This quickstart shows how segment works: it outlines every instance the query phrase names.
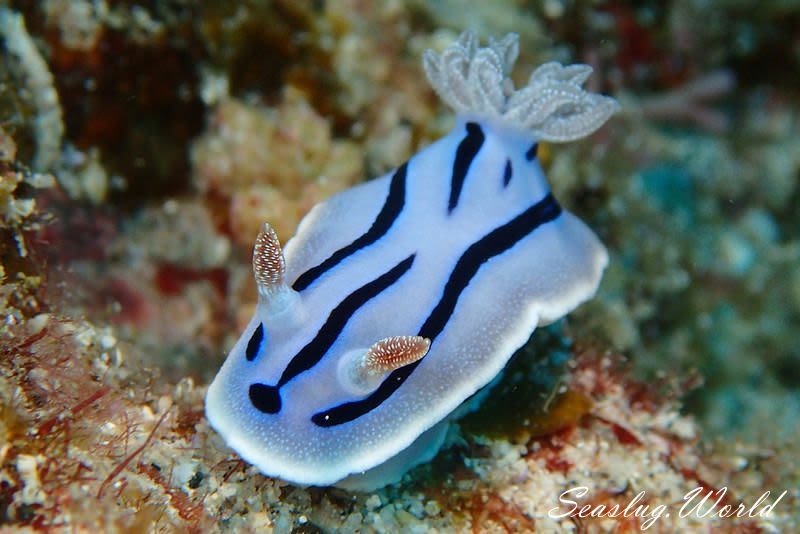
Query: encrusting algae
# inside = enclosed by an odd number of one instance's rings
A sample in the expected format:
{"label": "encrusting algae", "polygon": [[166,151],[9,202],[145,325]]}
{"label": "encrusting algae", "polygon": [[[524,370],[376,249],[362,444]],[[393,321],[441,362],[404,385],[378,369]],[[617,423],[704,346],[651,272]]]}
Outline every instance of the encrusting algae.
{"label": "encrusting algae", "polygon": [[[587,486],[582,504],[623,506],[644,490],[644,504],[674,506],[693,488],[728,489],[724,502],[752,504],[765,491],[790,491],[767,518],[659,517],[648,531],[794,531],[798,516],[796,328],[800,321],[800,239],[796,205],[800,167],[796,89],[785,75],[798,61],[791,54],[796,16],[783,2],[766,2],[755,11],[731,5],[690,6],[679,3],[605,7],[551,2],[529,8],[507,1],[475,16],[457,2],[273,2],[258,6],[111,3],[51,0],[2,9],[4,51],[16,59],[2,66],[0,160],[0,528],[17,530],[128,531],[422,532],[637,531],[647,517],[550,517],[563,490]],[[556,196],[600,233],[613,256],[597,299],[515,355],[496,396],[461,422],[461,430],[431,464],[417,467],[399,484],[366,495],[337,489],[301,488],[259,474],[228,449],[202,416],[206,383],[256,305],[248,250],[261,221],[272,220],[284,240],[311,204],[368,176],[385,172],[449,129],[450,117],[425,84],[417,59],[425,48],[442,49],[468,25],[481,36],[521,33],[523,68],[553,60],[593,64],[601,91],[621,97],[623,117],[585,145],[540,146]],[[5,42],[13,34],[31,43],[27,63]],[[763,61],[770,52],[781,58],[779,70]]]}
{"label": "encrusting algae", "polygon": [[[332,139],[331,125],[310,106],[300,91],[289,88],[283,96],[277,109],[251,105],[232,99],[220,101],[212,113],[208,131],[194,143],[192,153],[196,185],[209,199],[212,209],[225,201],[229,211],[220,215],[225,219],[236,242],[242,246],[249,246],[262,221],[269,217],[275,220],[277,233],[285,240],[292,235],[301,217],[316,203],[353,184],[363,176],[362,157],[358,147],[354,142]],[[257,145],[253,139],[261,140]]]}

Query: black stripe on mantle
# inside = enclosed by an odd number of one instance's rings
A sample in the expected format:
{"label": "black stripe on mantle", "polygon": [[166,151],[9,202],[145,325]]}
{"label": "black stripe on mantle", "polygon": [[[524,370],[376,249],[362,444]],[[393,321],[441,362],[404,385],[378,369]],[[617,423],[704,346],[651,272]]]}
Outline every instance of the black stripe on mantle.
{"label": "black stripe on mantle", "polygon": [[[490,259],[508,250],[539,227],[557,218],[563,211],[551,193],[505,224],[490,232],[467,248],[459,259],[446,284],[440,299],[420,329],[417,335],[431,339],[432,343],[443,330],[455,310],[459,297],[483,264]],[[393,371],[374,392],[362,400],[344,403],[312,416],[312,422],[321,427],[331,427],[352,421],[368,413],[378,407],[398,389],[425,358]]]}
{"label": "black stripe on mantle", "polygon": [[322,359],[339,336],[352,316],[365,304],[398,281],[411,267],[415,258],[414,253],[382,275],[354,291],[342,300],[330,313],[327,319],[315,336],[292,358],[275,386],[259,383],[250,384],[249,395],[252,404],[261,412],[273,414],[280,412],[282,404],[279,389],[300,374],[312,368]]}
{"label": "black stripe on mantle", "polygon": [[469,122],[466,125],[467,134],[459,144],[456,151],[456,156],[453,165],[450,194],[448,206],[448,214],[452,213],[457,206],[466,176],[472,163],[479,152],[485,139],[482,129],[477,123]]}
{"label": "black stripe on mantle", "polygon": [[405,204],[405,192],[408,161],[397,169],[391,180],[388,193],[383,206],[370,227],[366,232],[349,244],[339,249],[317,266],[311,268],[299,276],[291,287],[297,291],[303,291],[326,272],[333,268],[346,258],[360,250],[373,244],[386,234],[399,216]]}

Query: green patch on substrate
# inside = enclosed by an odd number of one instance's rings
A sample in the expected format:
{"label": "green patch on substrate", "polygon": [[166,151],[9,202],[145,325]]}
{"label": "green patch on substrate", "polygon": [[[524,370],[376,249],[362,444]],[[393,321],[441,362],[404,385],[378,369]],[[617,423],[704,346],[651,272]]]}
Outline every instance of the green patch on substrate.
{"label": "green patch on substrate", "polygon": [[443,449],[432,462],[415,467],[410,473],[411,488],[423,489],[427,492],[441,492],[443,496],[461,480],[475,479],[477,475],[464,464],[464,458],[488,456],[488,450],[475,437],[479,436],[521,443],[556,432],[577,422],[591,409],[591,399],[571,390],[561,391],[567,371],[566,364],[571,356],[569,340],[564,336],[561,322],[538,330],[527,343],[512,356],[497,384],[492,387],[479,407],[458,421],[464,441],[459,445]]}
{"label": "green patch on substrate", "polygon": [[514,441],[553,432],[565,426],[564,422],[574,422],[576,412],[585,413],[584,401],[569,393],[559,393],[566,371],[565,366],[570,356],[568,340],[564,336],[558,323],[550,327],[536,330],[529,342],[513,355],[500,381],[492,390],[479,408],[462,419],[461,425],[465,435],[480,435],[496,439],[505,438]]}

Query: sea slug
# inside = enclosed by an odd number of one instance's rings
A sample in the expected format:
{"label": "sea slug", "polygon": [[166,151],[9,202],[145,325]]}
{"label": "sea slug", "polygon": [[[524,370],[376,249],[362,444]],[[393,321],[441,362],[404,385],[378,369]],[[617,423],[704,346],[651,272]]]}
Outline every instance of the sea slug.
{"label": "sea slug", "polygon": [[254,245],[253,268],[260,295],[256,313],[210,386],[206,398],[207,419],[233,449],[266,474],[301,484],[370,489],[398,480],[408,468],[433,457],[445,438],[448,422],[462,403],[494,379],[537,326],[559,319],[594,294],[608,260],[606,250],[590,229],[556,202],[537,160],[538,141],[562,142],[581,138],[598,129],[619,107],[613,99],[581,89],[592,70],[589,66],[547,63],[534,70],[527,85],[516,90],[508,75],[518,55],[518,35],[512,34],[481,49],[470,32],[440,54],[427,50],[423,67],[435,91],[458,113],[456,128],[388,174],[342,192],[311,209],[283,251],[272,228],[265,224]]}

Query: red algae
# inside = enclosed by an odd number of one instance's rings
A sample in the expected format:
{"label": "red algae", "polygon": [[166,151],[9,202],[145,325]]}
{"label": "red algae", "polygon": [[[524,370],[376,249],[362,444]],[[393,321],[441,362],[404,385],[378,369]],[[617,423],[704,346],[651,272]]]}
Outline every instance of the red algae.
{"label": "red algae", "polygon": [[[438,500],[443,508],[465,511],[464,519],[474,532],[551,530],[573,528],[579,531],[610,530],[621,532],[637,532],[649,523],[659,532],[701,528],[715,521],[713,517],[678,516],[683,496],[693,490],[715,492],[718,488],[708,483],[707,476],[724,483],[745,475],[720,469],[717,458],[707,456],[697,444],[695,423],[675,413],[676,398],[666,394],[659,401],[652,392],[643,403],[643,384],[634,379],[620,357],[600,353],[580,344],[575,350],[575,360],[562,398],[565,405],[574,404],[581,408],[559,407],[558,400],[553,402],[547,417],[549,432],[542,427],[523,444],[514,445],[502,440],[473,437],[483,444],[481,455],[470,454],[466,460],[474,476],[447,480],[429,496]],[[730,518],[724,524],[734,529],[753,529],[759,524],[751,517]],[[594,515],[561,513],[576,496],[577,509],[595,510]],[[671,516],[656,511],[675,507]],[[630,514],[621,513],[632,502]],[[741,502],[731,498],[720,504]],[[632,513],[636,506],[642,506],[638,515]]]}

